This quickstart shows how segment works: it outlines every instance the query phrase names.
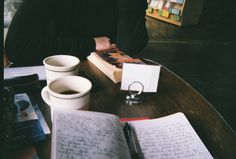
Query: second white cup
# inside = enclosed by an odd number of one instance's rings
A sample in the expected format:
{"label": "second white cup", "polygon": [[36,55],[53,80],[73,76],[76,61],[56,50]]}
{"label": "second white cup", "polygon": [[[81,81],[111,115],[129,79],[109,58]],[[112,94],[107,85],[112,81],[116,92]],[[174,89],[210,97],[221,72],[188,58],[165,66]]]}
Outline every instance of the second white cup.
{"label": "second white cup", "polygon": [[61,77],[71,75],[78,75],[78,72],[80,60],[77,57],[69,55],[55,55],[47,57],[43,61],[43,65],[44,63],[45,68],[47,83],[48,84],[55,79],[59,77]]}

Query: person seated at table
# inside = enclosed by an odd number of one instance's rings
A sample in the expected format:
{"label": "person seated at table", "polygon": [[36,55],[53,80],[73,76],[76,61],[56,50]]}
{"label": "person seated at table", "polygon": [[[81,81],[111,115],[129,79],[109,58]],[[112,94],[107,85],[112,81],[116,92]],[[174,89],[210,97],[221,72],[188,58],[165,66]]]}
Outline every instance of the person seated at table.
{"label": "person seated at table", "polygon": [[13,18],[9,28],[5,43],[5,50],[8,57],[14,66],[41,65],[44,58],[51,55],[58,54],[68,54],[76,56],[84,60],[92,51],[109,49],[116,47],[127,54],[140,52],[147,45],[148,38],[146,26],[145,11],[147,7],[147,3],[146,0],[68,0],[24,0]]}

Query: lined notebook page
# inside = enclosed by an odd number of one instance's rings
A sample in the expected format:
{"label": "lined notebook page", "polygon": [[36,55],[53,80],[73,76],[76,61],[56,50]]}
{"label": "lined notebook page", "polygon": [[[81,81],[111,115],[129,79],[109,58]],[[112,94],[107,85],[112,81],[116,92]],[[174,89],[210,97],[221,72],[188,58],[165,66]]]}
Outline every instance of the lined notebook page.
{"label": "lined notebook page", "polygon": [[54,117],[52,135],[52,159],[61,159],[76,158],[81,159],[94,158],[98,159],[123,158],[128,159],[130,158],[129,151],[119,120],[116,116],[108,114],[99,113],[84,111],[56,112],[54,112]]}
{"label": "lined notebook page", "polygon": [[138,147],[141,149],[140,156],[141,158],[150,159],[156,158],[161,159],[211,159],[213,158],[192,127],[187,119],[183,113],[177,113],[172,115],[161,118],[150,120],[139,121],[135,121],[129,122],[132,128],[135,132],[137,136],[137,139],[139,143]]}

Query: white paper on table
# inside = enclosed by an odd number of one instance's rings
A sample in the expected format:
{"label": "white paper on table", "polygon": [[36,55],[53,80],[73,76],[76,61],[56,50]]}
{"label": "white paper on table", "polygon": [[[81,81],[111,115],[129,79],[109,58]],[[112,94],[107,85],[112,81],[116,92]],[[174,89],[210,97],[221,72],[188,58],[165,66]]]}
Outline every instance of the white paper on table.
{"label": "white paper on table", "polygon": [[[144,87],[143,93],[144,92],[157,92],[157,88],[159,79],[160,71],[161,66],[156,65],[152,65],[138,64],[124,63],[123,66],[122,78],[121,85],[121,90],[128,90],[129,85],[133,82],[136,81],[141,82]],[[131,88],[131,90],[135,91],[139,91],[140,90],[140,86],[137,85],[137,86]]]}
{"label": "white paper on table", "polygon": [[42,65],[38,66],[32,66],[20,67],[16,67],[4,68],[4,79],[15,78],[13,77],[24,76],[34,74],[36,74],[37,73],[39,77],[39,80],[46,80],[46,78],[45,67]]}

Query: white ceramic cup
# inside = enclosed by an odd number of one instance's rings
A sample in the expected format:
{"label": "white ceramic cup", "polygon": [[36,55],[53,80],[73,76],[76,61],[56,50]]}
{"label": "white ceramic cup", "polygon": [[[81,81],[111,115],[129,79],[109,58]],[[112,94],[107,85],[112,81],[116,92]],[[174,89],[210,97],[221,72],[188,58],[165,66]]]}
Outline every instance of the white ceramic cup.
{"label": "white ceramic cup", "polygon": [[43,60],[43,65],[44,63],[45,68],[47,83],[48,84],[53,80],[59,77],[71,75],[78,75],[78,68],[80,61],[77,57],[69,55],[54,55],[48,57]]}
{"label": "white ceramic cup", "polygon": [[92,86],[91,82],[87,79],[83,77],[79,76],[67,76],[63,77],[60,77],[52,81],[46,86],[42,89],[41,94],[41,95],[43,99],[51,109],[51,114],[52,120],[53,122],[53,110],[76,110],[78,109],[83,110],[87,110],[89,109],[89,105],[90,91],[92,87]]}

